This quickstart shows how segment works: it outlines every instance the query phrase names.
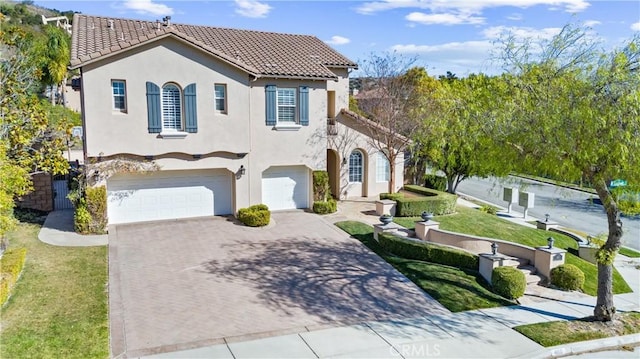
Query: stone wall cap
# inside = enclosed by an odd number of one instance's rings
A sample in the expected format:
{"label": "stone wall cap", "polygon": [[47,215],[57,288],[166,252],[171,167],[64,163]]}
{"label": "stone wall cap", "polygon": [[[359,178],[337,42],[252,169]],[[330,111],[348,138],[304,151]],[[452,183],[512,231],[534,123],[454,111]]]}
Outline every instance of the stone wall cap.
{"label": "stone wall cap", "polygon": [[558,253],[566,253],[567,251],[563,249],[555,247],[551,248],[548,248],[548,246],[542,246],[540,247],[536,247],[536,250],[538,250],[555,254]]}

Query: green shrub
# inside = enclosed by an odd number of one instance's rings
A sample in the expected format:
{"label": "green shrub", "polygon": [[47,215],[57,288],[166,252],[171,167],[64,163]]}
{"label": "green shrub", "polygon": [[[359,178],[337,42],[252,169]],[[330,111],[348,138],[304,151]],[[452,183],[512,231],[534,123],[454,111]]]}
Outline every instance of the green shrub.
{"label": "green shrub", "polygon": [[404,194],[402,193],[380,193],[379,196],[380,200],[392,200],[396,201],[399,199],[404,198]]}
{"label": "green shrub", "polygon": [[27,251],[25,247],[6,251],[0,260],[0,305],[3,305],[9,297],[11,289],[18,279],[24,266]]}
{"label": "green shrub", "polygon": [[559,266],[552,269],[550,273],[551,284],[559,288],[567,290],[577,290],[582,288],[584,284],[585,280],[585,276],[583,272],[576,266],[571,264],[564,264]]}
{"label": "green shrub", "polygon": [[510,299],[516,299],[524,295],[526,287],[526,279],[524,273],[518,269],[513,267],[503,267],[494,268],[492,274],[492,283],[493,291],[505,298]]}
{"label": "green shrub", "polygon": [[89,234],[92,220],[91,215],[88,210],[84,201],[85,200],[80,200],[76,206],[75,210],[74,219],[74,228],[76,232],[83,234]]}
{"label": "green shrub", "polygon": [[496,215],[497,213],[497,208],[493,206],[489,205],[482,205],[479,209],[481,212],[493,215]]}
{"label": "green shrub", "polygon": [[430,212],[438,215],[449,214],[455,212],[457,200],[457,196],[447,193],[425,188],[425,187],[414,185],[404,185],[405,190],[419,194],[425,197],[410,197],[397,199],[396,212],[396,216],[401,217],[419,216],[424,211]]}
{"label": "green shrub", "polygon": [[106,186],[100,186],[98,187],[87,187],[85,191],[86,205],[87,209],[91,216],[91,223],[89,229],[90,233],[100,234],[106,232],[107,220],[107,201]]}
{"label": "green shrub", "polygon": [[263,204],[257,204],[259,205],[254,205],[247,208],[243,208],[238,211],[238,220],[239,220],[246,225],[252,227],[260,227],[268,225],[270,221],[270,212],[267,206]]}
{"label": "green shrub", "polygon": [[313,205],[313,209],[314,213],[321,214],[326,214],[333,213],[337,211],[337,203],[334,199],[330,199],[327,201],[314,201]]}
{"label": "green shrub", "polygon": [[479,266],[479,258],[475,254],[458,249],[431,243],[411,241],[387,234],[381,233],[378,236],[380,245],[384,250],[400,257],[445,265],[460,268],[469,269],[477,271]]}
{"label": "green shrub", "polygon": [[447,179],[444,177],[439,176],[432,174],[428,174],[424,176],[424,187],[437,190],[442,192],[446,191],[447,183]]}
{"label": "green shrub", "polygon": [[314,201],[327,201],[329,197],[330,189],[329,180],[329,176],[327,171],[320,170],[316,171],[313,171],[313,177]]}

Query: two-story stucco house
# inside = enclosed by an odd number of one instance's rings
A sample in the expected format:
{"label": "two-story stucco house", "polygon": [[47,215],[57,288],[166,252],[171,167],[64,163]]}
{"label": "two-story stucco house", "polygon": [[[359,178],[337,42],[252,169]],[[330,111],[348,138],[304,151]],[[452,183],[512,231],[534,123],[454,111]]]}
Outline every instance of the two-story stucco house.
{"label": "two-story stucco house", "polygon": [[[123,158],[156,162],[161,169],[151,173],[119,173],[107,179],[109,224],[234,213],[240,208],[263,202],[273,210],[308,208],[312,205],[312,170],[330,170],[333,194],[342,198],[374,195],[387,191],[388,165],[367,142],[364,132],[356,130],[353,140],[339,150],[331,147],[330,134],[347,129],[354,118],[342,109],[348,109],[348,75],[357,65],[314,36],[273,33],[221,28],[103,17],[75,14],[73,22],[71,68],[80,70],[85,163]],[[396,183],[402,184],[402,168]]]}

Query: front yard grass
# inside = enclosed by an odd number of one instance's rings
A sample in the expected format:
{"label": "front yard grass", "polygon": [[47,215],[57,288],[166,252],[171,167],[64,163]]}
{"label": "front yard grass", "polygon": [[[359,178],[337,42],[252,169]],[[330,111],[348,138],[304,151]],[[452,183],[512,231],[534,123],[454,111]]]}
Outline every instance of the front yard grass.
{"label": "front yard grass", "polygon": [[[547,237],[552,236],[555,240],[554,246],[567,250],[566,263],[575,265],[585,273],[585,283],[582,289],[584,293],[594,296],[597,294],[597,266],[577,256],[577,244],[575,240],[561,234],[527,227],[502,219],[497,216],[484,213],[476,209],[458,206],[456,213],[447,215],[437,216],[433,219],[440,223],[440,229],[472,235],[499,239],[534,247],[547,245]],[[613,294],[619,294],[632,292],[630,287],[618,272],[614,268]],[[395,217],[393,221],[409,229],[415,228],[415,221],[421,219],[416,217]]]}
{"label": "front yard grass", "polygon": [[636,333],[640,333],[640,313],[636,312],[618,313],[616,320],[609,322],[601,322],[595,321],[590,317],[577,320],[567,321],[560,321],[532,324],[515,327],[514,329],[524,335],[543,346],[547,347],[576,342],[631,334]]}
{"label": "front yard grass", "polygon": [[17,229],[9,234],[10,248],[23,247],[27,249],[27,257],[22,276],[13,289],[12,296],[1,310],[1,339],[0,358],[105,358],[109,356],[108,341],[107,297],[106,287],[107,279],[107,255],[106,246],[96,247],[58,247],[45,244],[38,240],[39,225],[22,223]]}
{"label": "front yard grass", "polygon": [[517,304],[491,292],[483,285],[484,281],[477,272],[461,270],[457,268],[398,257],[385,252],[378,244],[373,237],[373,228],[363,223],[354,221],[336,222],[337,226],[357,239],[382,258],[448,309],[453,312]]}

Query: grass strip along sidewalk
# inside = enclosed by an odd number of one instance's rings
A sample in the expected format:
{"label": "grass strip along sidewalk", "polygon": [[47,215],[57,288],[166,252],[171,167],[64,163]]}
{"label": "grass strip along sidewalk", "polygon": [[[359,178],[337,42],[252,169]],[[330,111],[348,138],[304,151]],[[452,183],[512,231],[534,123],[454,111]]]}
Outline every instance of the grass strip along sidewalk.
{"label": "grass strip along sidewalk", "polygon": [[12,296],[1,310],[1,338],[0,358],[105,358],[109,356],[108,339],[107,294],[107,255],[106,246],[94,247],[57,247],[40,242],[37,237],[40,225],[22,223],[9,236],[10,248],[27,248],[27,256],[22,276],[13,289]]}

